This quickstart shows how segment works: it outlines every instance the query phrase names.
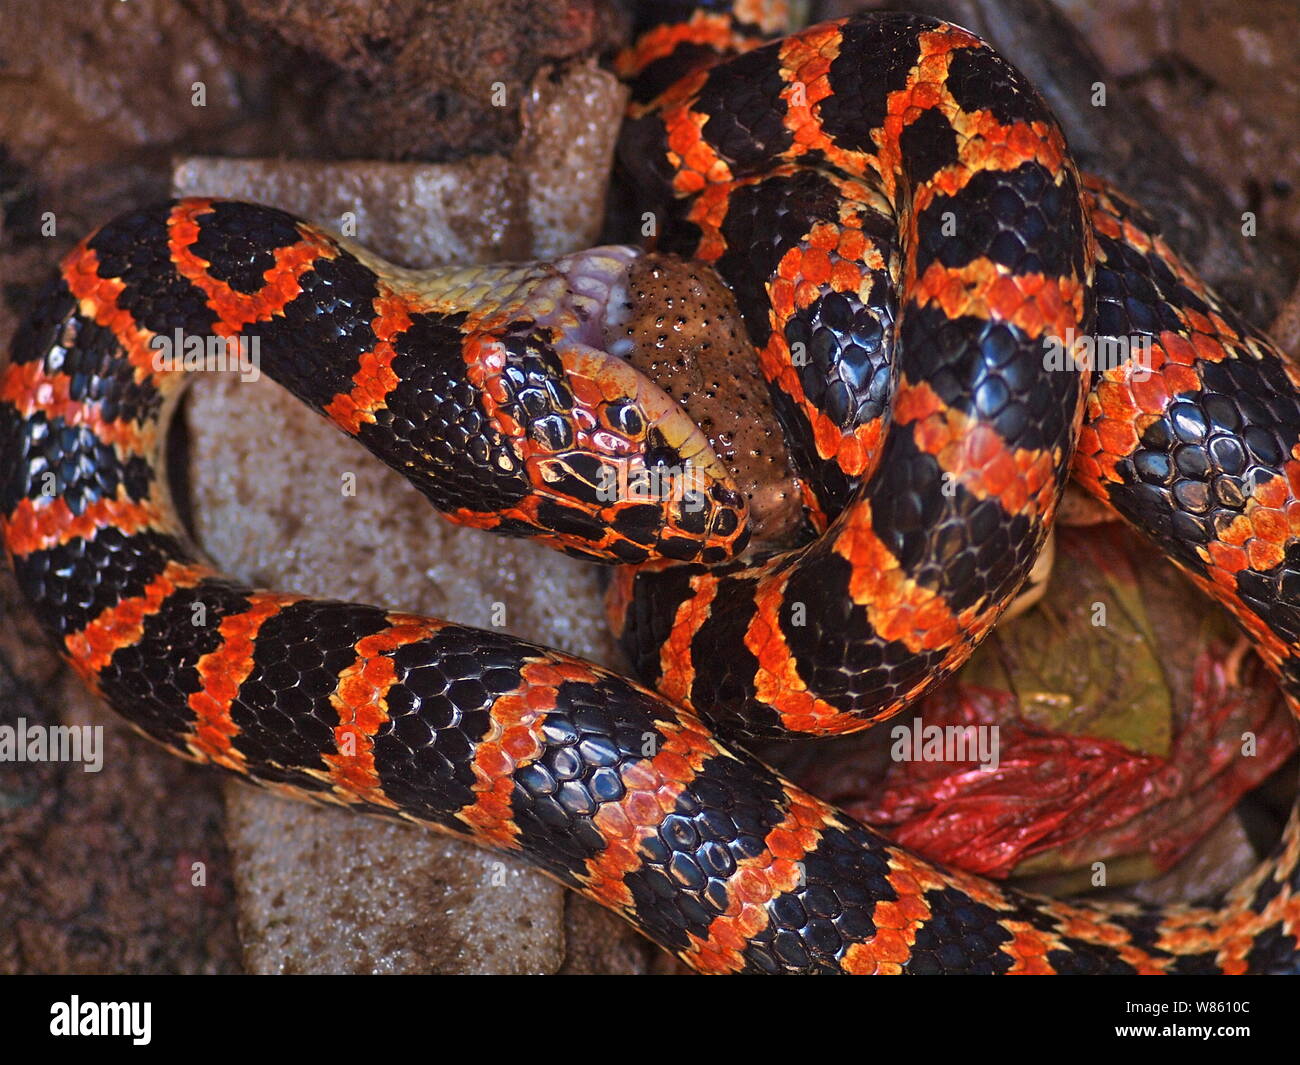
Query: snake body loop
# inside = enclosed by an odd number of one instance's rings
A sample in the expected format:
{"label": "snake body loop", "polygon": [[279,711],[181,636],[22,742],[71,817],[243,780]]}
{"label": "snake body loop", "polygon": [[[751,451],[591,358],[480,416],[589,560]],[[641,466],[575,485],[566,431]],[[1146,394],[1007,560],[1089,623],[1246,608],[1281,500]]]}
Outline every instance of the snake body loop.
{"label": "snake body loop", "polygon": [[[396,269],[280,211],[243,203],[187,199],[125,214],[77,245],[18,333],[0,387],[0,529],[20,586],[45,629],[89,686],[142,731],[180,755],[219,766],[294,796],[410,820],[525,856],[564,883],[620,913],[655,942],[703,972],[1044,973],[1264,971],[1293,962],[1300,933],[1300,829],[1294,816],[1277,855],[1225,898],[1203,908],[1076,904],[1029,897],[911,855],[719,738],[854,731],[895,714],[964,662],[1016,593],[1042,545],[1069,473],[1137,528],[1238,617],[1291,697],[1300,681],[1300,543],[1290,525],[1300,513],[1300,378],[1290,360],[1216,299],[1165,245],[1138,208],[1075,169],[1051,112],[1013,67],[967,31],[924,17],[865,13],[759,46],[760,27],[706,10],[645,34],[621,66],[637,82],[622,150],[663,218],[660,249],[713,265],[734,293],[799,470],[811,540],[787,551],[749,556],[746,499],[697,427],[660,389],[615,356],[639,251],[613,246],[546,263],[421,273]],[[167,415],[188,378],[183,366],[158,361],[159,339],[257,337],[264,371],[407,476],[450,518],[620,565],[611,609],[643,685],[559,652],[436,619],[252,588],[215,572],[187,538],[169,504],[159,458]],[[1125,362],[1096,374],[1044,360],[1053,340],[1082,334],[1151,344],[1150,366]],[[685,492],[658,500],[611,497],[605,486],[662,466],[685,474]],[[720,63],[706,55],[740,28],[744,50]]]}

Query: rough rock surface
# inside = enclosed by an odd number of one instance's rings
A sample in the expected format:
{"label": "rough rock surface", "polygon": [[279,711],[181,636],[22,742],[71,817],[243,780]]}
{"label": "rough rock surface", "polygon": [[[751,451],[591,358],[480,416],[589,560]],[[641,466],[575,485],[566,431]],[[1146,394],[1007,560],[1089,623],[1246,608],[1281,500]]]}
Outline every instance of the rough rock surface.
{"label": "rough rock surface", "polygon": [[[406,482],[265,379],[250,384],[232,378],[199,382],[188,409],[195,530],[223,569],[271,587],[391,606],[507,631],[609,664],[615,659],[612,641],[604,626],[595,571],[543,548],[450,526]],[[552,972],[566,957],[565,892],[521,863],[405,825],[376,823],[341,811],[313,810],[232,783],[227,795],[246,966],[260,972]],[[275,204],[328,226],[349,211],[356,219],[356,239],[378,254],[402,264],[427,266],[570,250],[593,242],[604,182],[573,183],[555,166],[534,164],[535,149],[526,137],[515,159],[481,157],[454,164],[318,164],[190,159],[177,164],[175,193],[232,195]],[[598,174],[608,167],[621,91],[610,75],[581,67],[537,88],[537,102],[550,115],[548,135],[565,143],[579,173]],[[589,964],[603,969],[612,930],[599,919],[600,935],[581,949]],[[641,960],[639,947],[612,952],[621,967]],[[355,475],[355,496],[341,490],[345,474]],[[531,231],[539,234],[533,248],[522,243]]]}

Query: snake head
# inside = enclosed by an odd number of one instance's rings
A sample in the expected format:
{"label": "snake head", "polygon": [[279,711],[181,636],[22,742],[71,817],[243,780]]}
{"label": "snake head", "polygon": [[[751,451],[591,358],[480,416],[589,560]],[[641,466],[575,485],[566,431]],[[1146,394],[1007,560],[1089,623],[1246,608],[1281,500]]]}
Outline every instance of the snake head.
{"label": "snake head", "polygon": [[749,501],[705,434],[663,388],[616,353],[618,330],[631,311],[627,280],[644,253],[630,247],[609,245],[551,261],[410,271],[368,259],[409,321],[394,341],[396,386],[384,396],[385,433],[359,434],[363,442],[412,481],[449,520],[511,536],[530,538],[583,559],[616,563],[727,561],[750,543]]}
{"label": "snake head", "polygon": [[481,462],[484,483],[493,482],[496,496],[512,497],[468,509],[434,500],[454,521],[539,540],[578,558],[617,563],[662,561],[719,563],[738,555],[749,543],[748,500],[708,439],[684,408],[645,374],[615,353],[616,324],[628,314],[627,277],[642,253],[629,247],[608,247],[582,252],[551,263],[525,264],[485,287],[503,294],[477,316],[463,346],[463,362],[483,419],[472,419],[483,439],[470,439],[462,452]]}
{"label": "snake head", "polygon": [[563,549],[589,557],[594,548],[600,557],[617,562],[671,561],[716,563],[732,558],[749,544],[748,502],[703,433],[680,406],[646,376],[609,352],[575,345],[558,353],[573,397],[571,432],[550,443],[562,445],[549,453],[535,447],[528,460],[540,500],[553,496],[554,506],[567,508],[553,530],[578,535],[579,541]]}

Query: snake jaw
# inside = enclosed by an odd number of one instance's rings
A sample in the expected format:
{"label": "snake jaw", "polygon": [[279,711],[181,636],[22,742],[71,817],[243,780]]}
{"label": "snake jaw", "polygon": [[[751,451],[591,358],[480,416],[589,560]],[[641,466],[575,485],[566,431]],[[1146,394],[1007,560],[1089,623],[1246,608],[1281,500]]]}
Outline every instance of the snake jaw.
{"label": "snake jaw", "polygon": [[[577,420],[589,426],[577,436],[576,449],[600,461],[598,516],[614,528],[646,522],[647,506],[658,511],[649,555],[684,561],[719,562],[735,556],[748,545],[747,503],[726,467],[689,415],[649,378],[611,352],[574,341],[556,347],[579,410]],[[644,541],[645,532],[632,537]]]}
{"label": "snake jaw", "polygon": [[749,544],[748,505],[726,464],[686,410],[652,379],[625,359],[634,345],[624,332],[636,304],[628,280],[645,254],[629,246],[603,246],[558,259],[553,266],[565,283],[564,292],[550,304],[551,314],[537,323],[556,330],[555,348],[577,403],[585,409],[576,420],[587,423],[577,438],[583,449],[597,457],[610,492],[601,493],[599,517],[617,528],[620,512],[645,515],[647,506],[658,509],[660,528],[650,547],[650,556],[672,560],[720,562],[739,554]]}

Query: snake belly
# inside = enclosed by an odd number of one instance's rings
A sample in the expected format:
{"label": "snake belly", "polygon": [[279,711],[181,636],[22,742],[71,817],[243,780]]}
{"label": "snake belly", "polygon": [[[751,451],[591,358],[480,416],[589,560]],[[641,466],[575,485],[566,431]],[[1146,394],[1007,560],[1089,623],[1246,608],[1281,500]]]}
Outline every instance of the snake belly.
{"label": "snake belly", "polygon": [[[74,248],[16,335],[0,388],[0,529],[20,587],[45,630],[88,685],[136,727],[177,754],[226,769],[290,795],[412,821],[517,854],[624,917],[664,949],[705,972],[1048,973],[1267,971],[1292,961],[1300,934],[1300,831],[1293,816],[1276,857],[1214,905],[1165,908],[1041,900],[920,859],[800,789],[724,738],[854,731],[897,713],[964,662],[1018,590],[1044,540],[1069,471],[1233,611],[1291,696],[1300,626],[1290,514],[1296,508],[1300,378],[1287,358],[1216,299],[1168,249],[1136,206],[1075,170],[1057,124],[1031,85],[974,35],[930,18],[870,13],[812,28],[714,64],[681,44],[716,37],[729,17],[703,11],[646,37],[629,73],[643,75],[623,144],[665,220],[660,248],[712,264],[734,292],[803,479],[811,541],[768,557],[746,557],[745,503],[697,428],[657,387],[608,353],[635,249],[607,247],[548,263],[417,273],[397,269],[284,213],[252,204],[186,199],[122,215]],[[562,653],[436,619],[252,588],[213,571],[171,510],[160,457],[167,418],[188,377],[183,367],[158,364],[156,338],[258,336],[264,371],[411,479],[451,520],[541,540],[584,558],[617,562],[612,611],[643,685]],[[1044,342],[1073,333],[1151,340],[1151,372],[1046,367]],[[606,470],[685,469],[690,491],[659,502],[612,499],[600,490]]]}

